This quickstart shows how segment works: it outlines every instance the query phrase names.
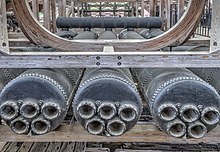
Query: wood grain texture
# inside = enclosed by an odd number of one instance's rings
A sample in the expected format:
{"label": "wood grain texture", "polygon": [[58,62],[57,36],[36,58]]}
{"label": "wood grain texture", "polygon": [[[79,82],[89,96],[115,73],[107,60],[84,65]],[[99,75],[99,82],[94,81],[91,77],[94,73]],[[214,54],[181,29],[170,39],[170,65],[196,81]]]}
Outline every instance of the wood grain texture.
{"label": "wood grain texture", "polygon": [[150,51],[159,49],[172,44],[180,44],[186,41],[190,35],[191,35],[200,19],[202,13],[204,8],[205,0],[197,1],[199,0],[191,0],[187,11],[179,21],[176,26],[175,26],[168,31],[161,35],[155,38],[147,40],[128,40],[120,41],[114,40],[110,41],[98,40],[90,41],[92,40],[82,41],[70,41],[66,40],[54,35],[48,31],[37,22],[34,18],[32,13],[30,13],[30,9],[27,5],[26,1],[22,0],[13,0],[14,7],[15,13],[22,26],[29,38],[37,44],[40,45],[50,46],[62,50],[70,50],[74,52],[78,51],[82,52],[93,51],[101,52],[104,45],[112,45],[115,49],[116,52],[120,51],[143,51]]}
{"label": "wood grain texture", "polygon": [[[90,134],[83,129],[80,125],[76,124],[74,125],[62,125],[55,131],[49,133],[45,135],[33,136],[30,137],[25,135],[17,135],[12,132],[7,126],[1,126],[0,129],[1,134],[0,139],[1,143],[2,141],[17,142],[15,141],[24,142],[52,142],[50,141],[57,142],[111,142],[141,142],[164,143],[162,142],[173,144],[184,144],[188,143],[193,144],[204,142],[202,143],[212,144],[219,143],[220,137],[220,128],[219,126],[208,134],[207,136],[201,139],[179,139],[171,137],[160,131],[153,125],[137,125],[130,131],[121,136],[117,137],[113,137],[95,136]],[[38,146],[34,148],[43,148]]]}
{"label": "wood grain texture", "polygon": [[7,26],[6,11],[6,7],[5,0],[1,0],[0,3],[0,52],[7,53],[8,55],[9,51],[9,46],[8,39]]}
{"label": "wood grain texture", "polygon": [[213,9],[212,20],[211,35],[211,39],[210,44],[211,42],[210,46],[211,44],[211,52],[215,52],[220,50],[220,1],[218,0],[213,0]]}
{"label": "wood grain texture", "polygon": [[54,53],[48,52],[49,53],[43,52],[33,55],[32,56],[32,52],[22,52],[18,53],[13,53],[13,55],[5,56],[0,56],[0,68],[75,68],[73,67],[81,68],[88,67],[86,68],[92,67],[90,68],[111,67],[115,68],[118,67],[127,67],[131,68],[142,67],[144,68],[149,67],[164,67],[168,68],[181,67],[220,67],[220,55],[216,53],[217,54],[207,54],[207,52],[197,52],[197,55],[189,52],[185,52],[180,55],[176,52],[170,52],[172,53],[164,52],[165,53],[158,52],[158,55],[153,52],[145,53],[136,53],[138,52],[130,53],[121,53],[117,52],[107,53],[96,53],[94,52],[77,54],[72,52],[68,53],[52,52]]}

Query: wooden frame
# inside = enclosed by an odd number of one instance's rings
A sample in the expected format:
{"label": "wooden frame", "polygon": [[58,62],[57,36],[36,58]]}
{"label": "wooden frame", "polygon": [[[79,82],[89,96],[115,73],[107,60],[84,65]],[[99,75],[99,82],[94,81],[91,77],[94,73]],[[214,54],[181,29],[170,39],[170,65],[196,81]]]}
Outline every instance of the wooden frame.
{"label": "wooden frame", "polygon": [[7,26],[6,11],[6,7],[5,0],[1,0],[0,3],[0,50],[3,50],[1,51],[7,54],[9,53],[9,46],[8,39]]}
{"label": "wooden frame", "polygon": [[[14,6],[14,10],[16,15],[25,31],[26,36],[34,42],[39,45],[49,46],[55,48],[59,50],[77,52],[103,52],[103,46],[113,46],[115,52],[147,52],[157,50],[164,47],[175,44],[177,45],[181,44],[187,40],[192,33],[196,27],[197,23],[200,21],[200,17],[203,11],[203,8],[205,4],[205,0],[200,1],[196,0],[190,0],[188,9],[181,19],[180,19],[178,24],[163,34],[155,38],[147,40],[119,40],[121,41],[113,40],[83,40],[85,41],[80,40],[70,41],[60,38],[46,30],[47,29],[40,25],[34,17],[29,8],[25,0],[14,0],[13,2]],[[32,54],[37,54],[36,52]]]}

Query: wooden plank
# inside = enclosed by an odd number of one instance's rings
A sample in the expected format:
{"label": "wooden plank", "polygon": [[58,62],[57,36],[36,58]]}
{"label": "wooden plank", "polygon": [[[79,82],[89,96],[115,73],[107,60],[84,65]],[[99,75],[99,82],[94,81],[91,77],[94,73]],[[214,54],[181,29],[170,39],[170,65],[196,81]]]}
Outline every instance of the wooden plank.
{"label": "wooden plank", "polygon": [[59,151],[66,152],[71,152],[69,151],[73,152],[75,148],[76,143],[74,142],[64,142],[61,147],[61,150]]}
{"label": "wooden plank", "polygon": [[30,149],[31,149],[34,143],[30,142],[26,142],[22,144],[20,148],[19,148],[17,152],[28,152],[29,150]]}
{"label": "wooden plank", "polygon": [[8,149],[3,152],[17,152],[20,147],[21,147],[21,143],[13,142],[12,142],[8,148],[6,148]]}
{"label": "wooden plank", "polygon": [[110,152],[110,149],[108,148],[86,148],[85,152]]}
{"label": "wooden plank", "polygon": [[[32,55],[31,56],[32,52],[27,52],[20,56],[15,55],[5,56],[0,56],[0,68],[66,68],[81,67],[79,68],[86,67],[128,67],[132,68],[139,67],[164,67],[168,68],[177,67],[220,67],[220,56],[217,54],[210,54],[202,53],[199,55],[190,55],[189,53],[178,55],[177,51],[177,55],[170,53],[165,52],[159,55],[147,54],[138,54],[137,52],[129,53],[125,54],[117,52],[111,53],[99,53],[99,54],[91,52],[89,55],[88,53],[82,54],[74,55],[70,53],[69,54],[64,52],[63,54],[54,52],[50,53],[52,55],[47,55],[47,53],[42,52],[37,55]],[[96,57],[99,55],[100,59]]]}
{"label": "wooden plank", "polygon": [[[15,141],[24,142],[51,142],[49,141],[58,142],[112,142],[146,142],[159,143],[182,144],[196,144],[201,143],[214,144],[219,143],[220,137],[220,126],[219,126],[208,134],[207,136],[201,139],[188,139],[182,138],[179,139],[171,137],[160,131],[153,125],[137,125],[130,131],[121,136],[117,137],[113,137],[95,136],[90,134],[83,129],[80,125],[76,124],[74,125],[62,125],[55,131],[49,133],[45,135],[33,136],[17,135],[12,132],[9,128],[5,126],[1,126],[0,129],[1,134],[0,139],[1,143],[2,141],[6,141],[17,142]],[[43,150],[47,148],[47,145],[43,146],[36,145],[37,143],[31,148],[40,151],[45,151]]]}
{"label": "wooden plank", "polygon": [[[34,144],[30,150],[28,151],[31,152],[46,152],[47,149],[49,145],[49,143],[45,143],[47,142],[43,143],[34,143]],[[38,142],[42,142],[44,141],[40,141]],[[52,137],[51,141],[53,139]],[[30,142],[32,142],[31,140]]]}
{"label": "wooden plank", "polygon": [[61,147],[62,143],[60,142],[51,142],[48,147],[47,150],[47,152],[60,152]]}
{"label": "wooden plank", "polygon": [[211,52],[215,52],[220,50],[220,27],[219,29],[220,25],[220,1],[218,0],[213,0],[213,6],[212,6],[213,8],[212,17],[213,15],[212,20],[211,36],[211,42],[210,40],[211,46]]}
{"label": "wooden plank", "polygon": [[0,152],[6,144],[6,142],[0,142]]}
{"label": "wooden plank", "polygon": [[5,2],[6,2],[5,0],[1,0],[0,3],[0,52],[7,53],[9,53],[9,46],[8,39],[7,26],[6,11],[6,6]]}
{"label": "wooden plank", "polygon": [[[77,0],[80,2],[110,2],[109,0]],[[111,0],[111,2],[132,2],[136,2],[138,0]]]}
{"label": "wooden plank", "polygon": [[10,147],[11,143],[12,142],[7,142],[1,150],[3,152],[5,151]]}

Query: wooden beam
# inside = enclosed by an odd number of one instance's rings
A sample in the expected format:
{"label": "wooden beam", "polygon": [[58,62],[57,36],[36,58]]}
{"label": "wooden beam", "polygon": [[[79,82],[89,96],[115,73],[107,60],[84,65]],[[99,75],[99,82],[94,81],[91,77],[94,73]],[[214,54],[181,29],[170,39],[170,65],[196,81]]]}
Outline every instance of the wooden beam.
{"label": "wooden beam", "polygon": [[220,67],[220,54],[208,54],[208,50],[207,52],[200,52],[200,54],[195,55],[194,52],[184,52],[181,54],[178,52],[148,52],[144,53],[138,52],[129,52],[125,53],[121,52],[104,53],[90,52],[79,53],[69,52],[70,53],[65,52],[61,53],[62,52],[35,52],[35,55],[32,56],[33,52],[21,52],[13,53],[13,55],[0,56],[0,68],[85,68],[83,67],[92,68],[108,67],[117,68],[135,68],[139,67],[146,68],[148,67],[157,68],[196,67],[199,68],[206,67]]}
{"label": "wooden beam", "polygon": [[3,53],[9,53],[9,45],[8,40],[7,25],[6,10],[6,3],[5,3],[6,1],[5,0],[1,0],[0,3],[0,51]]}
{"label": "wooden beam", "polygon": [[184,139],[186,138],[180,139],[171,137],[167,135],[161,131],[158,130],[156,126],[152,125],[136,125],[133,129],[121,136],[117,137],[113,137],[95,136],[90,134],[83,129],[80,125],[77,124],[73,125],[62,125],[56,130],[45,135],[30,136],[22,135],[17,135],[10,130],[9,127],[1,125],[0,130],[1,134],[0,138],[0,142],[6,142],[4,141],[15,142],[17,141],[22,142],[71,142],[125,142],[146,142],[159,143],[157,142],[163,143],[161,142],[168,143],[168,142],[171,144],[178,143],[182,144],[186,143],[195,144],[201,143],[201,142],[209,144],[214,143],[219,143],[220,137],[220,128],[219,126],[208,134],[207,136],[201,139]]}
{"label": "wooden beam", "polygon": [[48,29],[49,31],[51,29],[51,25],[50,12],[50,0],[44,0],[43,5],[44,19],[44,27]]}
{"label": "wooden beam", "polygon": [[177,16],[178,20],[181,18],[184,12],[185,2],[185,0],[178,0],[178,11]]}
{"label": "wooden beam", "polygon": [[39,20],[39,5],[38,0],[33,0],[31,1],[32,3],[32,10],[35,17]]}
{"label": "wooden beam", "polygon": [[213,9],[212,20],[211,35],[211,39],[210,43],[212,44],[210,44],[211,48],[211,52],[215,52],[220,50],[220,27],[219,29],[220,25],[220,0],[213,0],[213,7],[212,5]]}
{"label": "wooden beam", "polygon": [[110,0],[112,1],[106,0],[77,0],[80,2],[134,2],[137,0]]}
{"label": "wooden beam", "polygon": [[57,32],[56,23],[56,0],[51,0],[51,13],[52,27],[52,31],[53,33]]}
{"label": "wooden beam", "polygon": [[157,0],[149,0],[150,10],[150,16],[156,16],[156,12]]}
{"label": "wooden beam", "polygon": [[145,1],[143,0],[141,0],[141,16],[144,17],[144,12],[145,6],[144,8],[145,4]]}

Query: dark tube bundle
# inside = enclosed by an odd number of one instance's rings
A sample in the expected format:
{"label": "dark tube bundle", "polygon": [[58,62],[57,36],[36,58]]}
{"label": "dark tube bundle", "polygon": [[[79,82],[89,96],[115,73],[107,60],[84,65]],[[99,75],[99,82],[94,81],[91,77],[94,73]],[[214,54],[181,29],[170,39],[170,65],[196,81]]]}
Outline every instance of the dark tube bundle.
{"label": "dark tube bundle", "polygon": [[123,134],[132,128],[137,122],[142,110],[142,106],[141,99],[137,91],[134,83],[131,77],[130,71],[127,69],[115,69],[105,68],[103,69],[88,69],[85,74],[80,85],[73,101],[73,108],[74,114],[76,118],[83,127],[90,133],[95,135],[114,136],[118,136]]}
{"label": "dark tube bundle", "polygon": [[11,81],[5,86],[0,95],[0,105],[1,117],[12,130],[13,131],[18,134],[44,134],[49,132],[53,130],[59,126],[62,122],[66,116],[67,110],[70,104],[68,100],[79,74],[77,70],[57,69],[31,69],[26,71],[16,78]]}
{"label": "dark tube bundle", "polygon": [[93,17],[83,17],[79,18],[75,17],[76,18],[68,17],[58,17],[56,21],[56,24],[58,28],[161,28],[162,24],[162,19],[158,17],[101,17],[97,18]]}
{"label": "dark tube bundle", "polygon": [[149,102],[148,103],[151,113],[156,123],[163,131],[172,136],[177,137],[181,137],[186,136],[194,138],[200,138],[206,135],[210,131],[216,127],[219,122],[220,118],[219,112],[220,104],[220,97],[214,88],[210,85],[204,81],[188,70],[184,69],[144,69],[142,70],[137,70],[136,72],[138,76],[147,98]]}

